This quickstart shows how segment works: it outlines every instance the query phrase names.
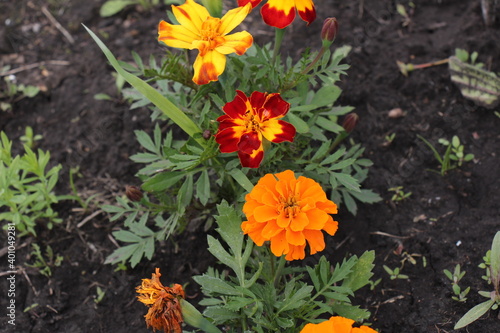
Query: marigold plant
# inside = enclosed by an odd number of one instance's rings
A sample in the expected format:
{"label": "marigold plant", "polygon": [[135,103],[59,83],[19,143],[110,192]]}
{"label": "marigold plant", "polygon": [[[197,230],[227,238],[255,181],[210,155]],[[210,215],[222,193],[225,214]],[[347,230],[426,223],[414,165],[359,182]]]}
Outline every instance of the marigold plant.
{"label": "marigold plant", "polygon": [[302,329],[300,333],[377,333],[376,331],[367,326],[353,327],[355,321],[350,319],[338,316],[332,316],[329,320],[316,324],[309,323]]}
{"label": "marigold plant", "polygon": [[253,37],[246,31],[237,32],[229,35],[232,30],[242,22],[251,10],[250,5],[229,10],[222,18],[211,17],[207,9],[193,0],[186,0],[185,4],[178,6],[172,6],[173,13],[180,25],[173,25],[164,21],[160,22],[158,28],[158,40],[171,47],[189,49],[198,49],[199,53],[193,65],[194,69],[193,81],[199,85],[207,84],[211,81],[216,81],[223,72],[226,65],[226,55],[232,53],[243,55],[253,42]]}
{"label": "marigold plant", "polygon": [[262,246],[265,241],[270,241],[271,250],[275,256],[286,255],[287,260],[303,259],[305,255],[305,248],[308,243],[311,255],[325,248],[325,244],[322,229],[331,235],[335,234],[338,228],[338,224],[329,214],[337,214],[337,204],[327,199],[326,194],[318,183],[311,179],[302,176],[295,178],[294,172],[289,170],[276,174],[268,174],[262,177],[250,193],[246,195],[243,210],[248,220],[242,223],[242,229],[257,245]]}
{"label": "marigold plant", "polygon": [[180,300],[185,298],[185,294],[181,285],[175,284],[171,287],[165,287],[160,280],[160,269],[156,268],[151,279],[142,279],[142,284],[136,288],[136,292],[140,294],[137,297],[139,301],[149,307],[148,313],[144,316],[148,328],[152,327],[153,331],[162,330],[166,333],[182,333],[181,325],[183,322]]}
{"label": "marigold plant", "polygon": [[[269,0],[261,9],[261,14],[265,23],[272,26],[282,29],[286,27],[292,23],[296,15],[296,11],[298,11],[300,17],[309,24],[315,20],[316,16],[315,6],[312,0]],[[263,0],[238,0],[238,5],[241,6],[251,3],[253,8],[257,6]]]}
{"label": "marigold plant", "polygon": [[281,98],[280,94],[276,93],[271,94],[259,92],[253,92],[249,98],[241,91],[237,91],[237,95],[233,101],[226,104],[223,108],[225,115],[220,116],[217,120],[220,123],[218,132],[215,136],[216,140],[220,145],[220,152],[227,153],[238,151],[239,158],[243,167],[258,168],[264,156],[264,140],[268,140],[275,143],[286,141],[292,142],[296,133],[295,126],[279,119],[285,116],[289,109],[290,105]]}

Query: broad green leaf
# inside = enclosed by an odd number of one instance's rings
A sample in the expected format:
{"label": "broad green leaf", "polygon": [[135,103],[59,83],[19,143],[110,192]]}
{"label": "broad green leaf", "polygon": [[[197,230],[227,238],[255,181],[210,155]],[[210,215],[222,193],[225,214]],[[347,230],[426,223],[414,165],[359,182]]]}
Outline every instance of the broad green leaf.
{"label": "broad green leaf", "polygon": [[208,170],[204,169],[201,174],[196,183],[196,197],[200,200],[201,204],[205,206],[207,203],[210,197],[210,180],[208,174]]}
{"label": "broad green leaf", "polygon": [[373,275],[372,270],[374,266],[375,252],[373,251],[365,251],[361,256],[356,262],[352,269],[352,273],[349,274],[342,284],[343,287],[346,287],[353,291],[353,292],[361,288],[369,283],[370,279]]}
{"label": "broad green leaf", "polygon": [[333,104],[341,94],[341,89],[338,87],[334,85],[329,85],[331,86],[324,86],[317,91],[312,99],[310,104],[320,107],[327,106]]}
{"label": "broad green leaf", "polygon": [[287,115],[287,117],[288,121],[294,126],[298,134],[299,133],[306,133],[309,131],[309,127],[306,122],[297,115],[295,114],[299,112],[294,113],[290,112]]}
{"label": "broad green leaf", "polygon": [[203,332],[210,333],[223,333],[205,318],[201,314],[195,307],[184,299],[180,299],[180,304],[181,304],[183,320],[189,325],[202,330]]}
{"label": "broad green leaf", "polygon": [[142,80],[134,75],[124,70],[111,52],[101,40],[89,29],[84,25],[83,25],[105,55],[110,63],[114,68],[125,80],[142,94],[163,112],[168,117],[181,128],[190,136],[196,140],[203,148],[207,144],[200,134],[201,132],[200,128],[181,110],[159,92]]}
{"label": "broad green leaf", "polygon": [[493,241],[492,243],[490,256],[492,280],[495,281],[498,285],[500,278],[500,231],[497,231]]}
{"label": "broad green leaf", "polygon": [[468,325],[476,320],[486,313],[493,305],[496,302],[493,300],[489,300],[475,306],[468,311],[455,325],[454,328],[456,330],[464,327]]}
{"label": "broad green leaf", "polygon": [[202,287],[203,291],[210,294],[215,293],[226,295],[231,295],[238,296],[242,294],[232,286],[226,282],[218,278],[217,278],[204,274],[200,276],[194,276],[193,279]]}

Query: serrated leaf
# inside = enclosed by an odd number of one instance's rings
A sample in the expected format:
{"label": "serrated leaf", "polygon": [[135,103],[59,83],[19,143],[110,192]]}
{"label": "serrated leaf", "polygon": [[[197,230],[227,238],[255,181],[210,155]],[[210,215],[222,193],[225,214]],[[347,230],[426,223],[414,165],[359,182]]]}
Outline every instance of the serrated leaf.
{"label": "serrated leaf", "polygon": [[305,133],[309,132],[309,127],[307,123],[302,119],[294,113],[290,112],[287,115],[288,120],[295,128],[298,134],[299,133]]}
{"label": "serrated leaf", "polygon": [[375,252],[373,251],[365,251],[359,258],[356,262],[352,269],[352,271],[343,282],[341,286],[348,288],[354,292],[355,291],[361,288],[369,283],[370,279],[373,275],[372,270],[374,266]]}
{"label": "serrated leaf", "polygon": [[319,107],[327,106],[332,104],[337,100],[341,93],[341,89],[338,87],[334,85],[329,85],[331,86],[324,86],[317,91],[314,95],[313,99],[312,99],[310,104],[315,105]]}
{"label": "serrated leaf", "polygon": [[353,191],[360,192],[360,185],[356,179],[349,175],[342,173],[331,173],[334,174],[338,182],[339,182],[347,188]]}
{"label": "serrated leaf", "polygon": [[141,146],[150,151],[155,153],[159,152],[155,144],[149,135],[145,132],[141,130],[136,130],[134,132],[138,141],[141,145]]}

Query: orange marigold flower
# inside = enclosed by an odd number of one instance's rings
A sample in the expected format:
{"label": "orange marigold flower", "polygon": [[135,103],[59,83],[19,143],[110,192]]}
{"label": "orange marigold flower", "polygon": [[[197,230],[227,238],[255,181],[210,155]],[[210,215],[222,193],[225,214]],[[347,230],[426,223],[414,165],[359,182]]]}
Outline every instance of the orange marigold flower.
{"label": "orange marigold flower", "polygon": [[251,10],[251,5],[230,10],[221,18],[211,17],[207,9],[193,0],[186,0],[185,4],[178,6],[171,5],[173,13],[180,25],[173,25],[164,21],[160,22],[158,28],[159,35],[158,40],[171,47],[189,49],[198,49],[199,53],[194,63],[194,75],[193,80],[196,84],[201,85],[218,80],[218,76],[223,73],[226,63],[226,55],[232,53],[243,55],[253,42],[253,37],[246,31],[237,32],[233,34],[228,34],[244,20]]}
{"label": "orange marigold flower", "polygon": [[242,223],[242,229],[259,247],[266,241],[270,241],[270,247],[273,254],[277,256],[286,255],[286,260],[304,259],[305,255],[305,247],[308,243],[311,255],[326,248],[322,229],[330,235],[334,235],[338,228],[338,224],[329,214],[337,214],[337,204],[327,199],[325,192],[317,182],[309,178],[301,176],[296,179],[293,171],[287,170],[277,174],[267,174],[261,178],[250,193],[246,195],[243,210],[248,220]]}
{"label": "orange marigold flower", "polygon": [[378,333],[376,331],[368,327],[369,326],[352,327],[355,321],[350,319],[338,316],[333,316],[329,320],[316,324],[309,323],[302,329],[300,333]]}
{"label": "orange marigold flower", "polygon": [[160,281],[160,270],[156,267],[151,279],[142,279],[142,284],[136,288],[136,292],[139,293],[138,300],[150,308],[145,316],[145,320],[148,328],[152,327],[154,332],[157,330],[162,330],[166,333],[182,333],[181,325],[183,321],[182,313],[179,298],[185,298],[185,294],[181,285],[175,284],[171,287],[164,287]]}
{"label": "orange marigold flower", "polygon": [[[295,12],[298,11],[300,17],[309,24],[315,20],[316,16],[315,6],[312,0],[268,0],[266,4],[261,9],[261,14],[265,23],[272,26],[282,29],[291,24],[295,18],[296,14]],[[253,8],[257,6],[262,0],[238,0],[238,5],[241,6],[251,3]]]}
{"label": "orange marigold flower", "polygon": [[242,92],[237,89],[237,94],[234,100],[226,104],[223,108],[225,115],[221,116],[216,120],[220,122],[218,131],[215,136],[216,142],[220,144],[220,151],[224,153],[229,153],[237,151],[243,167],[258,168],[264,156],[263,138],[275,143],[280,143],[284,141],[292,142],[296,133],[295,127],[288,123],[279,119],[285,116],[289,109],[290,104],[283,100],[279,93],[271,93],[253,92],[249,98]]}

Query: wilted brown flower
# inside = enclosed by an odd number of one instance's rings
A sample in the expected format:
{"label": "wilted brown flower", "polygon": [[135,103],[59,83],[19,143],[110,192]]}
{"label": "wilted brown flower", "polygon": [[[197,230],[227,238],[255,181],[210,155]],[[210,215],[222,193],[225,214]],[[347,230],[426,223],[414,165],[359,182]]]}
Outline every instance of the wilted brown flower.
{"label": "wilted brown flower", "polygon": [[138,300],[150,308],[145,316],[145,320],[148,328],[152,327],[154,332],[157,330],[162,330],[166,333],[182,333],[181,325],[183,321],[182,313],[180,303],[180,298],[185,298],[185,294],[181,285],[175,284],[171,287],[164,287],[160,281],[160,270],[156,268],[151,279],[142,279],[142,284],[136,288],[136,292],[139,293]]}

